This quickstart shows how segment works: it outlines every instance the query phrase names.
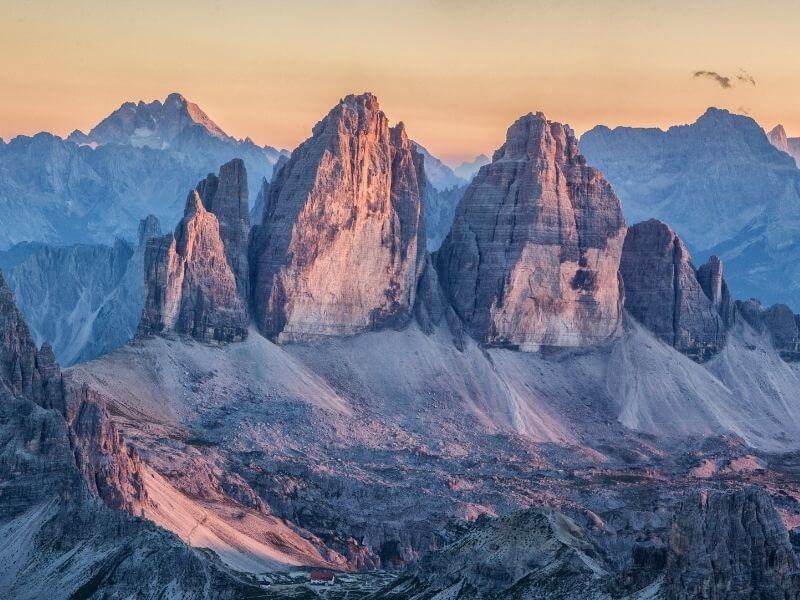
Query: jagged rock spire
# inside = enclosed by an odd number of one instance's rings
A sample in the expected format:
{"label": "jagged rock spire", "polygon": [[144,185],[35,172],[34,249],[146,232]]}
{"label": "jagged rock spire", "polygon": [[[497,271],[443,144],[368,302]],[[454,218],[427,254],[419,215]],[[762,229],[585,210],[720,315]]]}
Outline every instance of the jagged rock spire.
{"label": "jagged rock spire", "polygon": [[391,129],[373,94],[348,95],[314,127],[312,137],[299,146],[271,183],[264,205],[263,225],[254,229],[250,262],[253,273],[253,311],[256,322],[265,335],[282,340],[295,340],[334,335],[349,335],[375,328],[406,323],[411,315],[417,283],[424,266],[426,244],[422,208],[424,177],[422,158],[412,146],[401,123]]}
{"label": "jagged rock spire", "polygon": [[505,144],[495,152],[492,163],[481,168],[461,199],[452,229],[438,253],[439,276],[452,305],[476,338],[484,343],[533,350],[543,346],[576,346],[599,343],[617,334],[622,313],[620,287],[617,272],[626,227],[618,199],[600,172],[586,165],[572,130],[537,113],[523,116],[509,128]]}
{"label": "jagged rock spire", "polygon": [[206,210],[198,192],[193,190],[188,196],[183,218],[173,234],[150,240],[145,253],[145,300],[138,335],[172,332],[191,335],[200,341],[237,341],[247,337],[248,318],[246,309],[238,294],[235,275],[228,262],[218,220],[214,214]]}
{"label": "jagged rock spire", "polygon": [[248,239],[250,227],[247,175],[244,162],[239,158],[229,161],[220,168],[219,175],[209,174],[206,179],[200,181],[196,189],[206,210],[214,214],[218,220],[220,233],[228,263],[234,273],[240,298],[246,303],[249,295]]}

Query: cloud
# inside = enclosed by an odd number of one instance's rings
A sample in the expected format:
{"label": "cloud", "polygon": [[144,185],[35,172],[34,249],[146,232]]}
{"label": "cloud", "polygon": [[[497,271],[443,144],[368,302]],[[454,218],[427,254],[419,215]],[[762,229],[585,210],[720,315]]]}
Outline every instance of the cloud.
{"label": "cloud", "polygon": [[737,80],[743,83],[755,86],[756,82],[752,75],[743,69],[739,69],[739,73],[736,77]]}
{"label": "cloud", "polygon": [[732,87],[731,77],[724,76],[716,72],[712,71],[701,70],[694,73],[694,77],[697,78],[701,77],[711,79],[718,83],[722,88],[727,89]]}
{"label": "cloud", "polygon": [[739,69],[738,74],[732,77],[723,75],[715,71],[699,70],[694,72],[694,78],[704,78],[709,79],[717,83],[722,89],[728,89],[736,87],[735,82],[747,85],[755,86],[756,82],[753,76],[744,69]]}

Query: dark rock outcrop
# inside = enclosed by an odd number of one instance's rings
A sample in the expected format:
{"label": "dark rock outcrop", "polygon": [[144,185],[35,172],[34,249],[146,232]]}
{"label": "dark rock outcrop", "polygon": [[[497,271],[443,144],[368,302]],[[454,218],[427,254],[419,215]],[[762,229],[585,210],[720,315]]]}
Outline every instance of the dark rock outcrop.
{"label": "dark rock outcrop", "polygon": [[16,306],[13,292],[8,287],[1,273],[0,276],[0,383],[8,387],[10,393],[18,395],[46,409],[64,410],[64,398],[60,372],[51,347],[48,343],[43,344],[41,350],[37,349],[22,315]]}
{"label": "dark rock outcrop", "polygon": [[248,318],[246,309],[238,294],[235,275],[229,264],[217,217],[205,208],[198,192],[194,191],[188,196],[184,216],[173,234],[150,240],[145,257],[145,301],[138,333],[142,335],[171,332],[190,335],[201,341],[239,341],[247,336]]}
{"label": "dark rock outcrop", "polygon": [[210,173],[205,180],[200,181],[196,189],[206,210],[214,214],[219,224],[220,235],[228,262],[234,274],[240,297],[245,304],[249,295],[248,239],[250,228],[247,175],[244,163],[241,159],[235,159],[221,166],[218,177]]}
{"label": "dark rock outcrop", "polygon": [[436,256],[439,275],[449,300],[475,338],[488,345],[510,346],[532,351],[542,346],[577,346],[597,344],[617,335],[622,313],[622,301],[618,268],[626,228],[618,199],[600,171],[586,165],[571,128],[549,120],[540,113],[523,116],[509,128],[505,145],[495,152],[492,163],[481,168],[461,199],[452,229]]}
{"label": "dark rock outcrop", "polygon": [[422,201],[425,186],[422,158],[409,140],[402,123],[392,128],[373,95],[347,96],[314,128],[312,137],[298,147],[271,184],[265,204],[263,223],[252,232],[251,267],[253,274],[253,315],[262,333],[278,340],[300,340],[335,335],[349,335],[379,327],[404,325],[412,313],[417,284],[424,265],[426,250]]}
{"label": "dark rock outcrop", "polygon": [[786,530],[767,493],[758,487],[723,492],[715,491],[694,493],[677,508],[670,535],[664,589],[666,598],[674,599],[743,600],[756,598],[782,600],[800,597],[800,570]]}
{"label": "dark rock outcrop", "polygon": [[705,361],[718,352],[724,344],[726,332],[725,323],[717,309],[716,302],[722,307],[727,303],[721,265],[712,261],[705,268],[701,278],[705,283],[705,289],[701,284],[687,248],[670,226],[653,219],[630,227],[626,236],[620,264],[620,271],[625,287],[625,308],[636,319],[669,345],[698,361]]}

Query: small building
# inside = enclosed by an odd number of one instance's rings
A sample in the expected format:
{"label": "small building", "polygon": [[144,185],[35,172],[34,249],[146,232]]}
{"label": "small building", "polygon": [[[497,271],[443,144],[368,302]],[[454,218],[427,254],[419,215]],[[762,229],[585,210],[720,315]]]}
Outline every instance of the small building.
{"label": "small building", "polygon": [[335,577],[334,573],[330,571],[320,570],[314,570],[309,573],[309,582],[314,585],[333,585],[335,581]]}

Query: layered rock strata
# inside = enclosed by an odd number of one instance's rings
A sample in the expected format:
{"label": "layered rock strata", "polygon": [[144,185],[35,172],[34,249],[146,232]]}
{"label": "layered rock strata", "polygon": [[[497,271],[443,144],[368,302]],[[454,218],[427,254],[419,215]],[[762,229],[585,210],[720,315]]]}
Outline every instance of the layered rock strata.
{"label": "layered rock strata", "polygon": [[618,334],[622,311],[622,297],[618,269],[626,228],[618,199],[601,173],[585,163],[571,129],[538,113],[523,116],[509,128],[505,144],[495,152],[492,162],[478,172],[459,203],[453,227],[436,256],[439,275],[449,300],[474,337],[486,344],[534,350],[542,346],[580,346],[600,343]]}
{"label": "layered rock strata", "polygon": [[252,309],[257,326],[266,336],[283,341],[302,340],[335,335],[350,335],[372,329],[406,324],[412,313],[418,280],[424,267],[426,246],[422,202],[425,183],[422,158],[409,140],[401,123],[391,129],[374,96],[368,94],[345,97],[314,129],[311,137],[298,147],[270,185],[264,204],[263,222],[252,233],[251,262],[253,289]]}

